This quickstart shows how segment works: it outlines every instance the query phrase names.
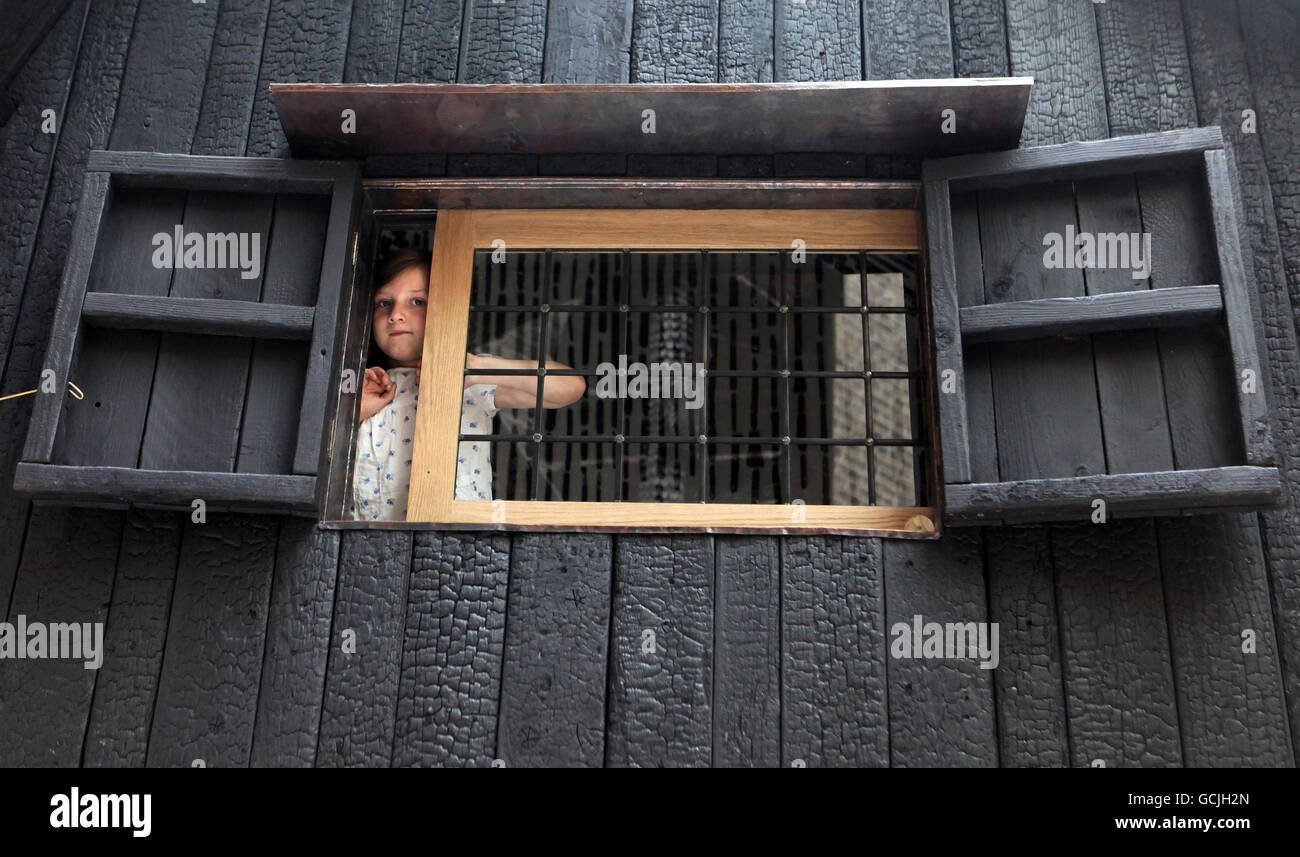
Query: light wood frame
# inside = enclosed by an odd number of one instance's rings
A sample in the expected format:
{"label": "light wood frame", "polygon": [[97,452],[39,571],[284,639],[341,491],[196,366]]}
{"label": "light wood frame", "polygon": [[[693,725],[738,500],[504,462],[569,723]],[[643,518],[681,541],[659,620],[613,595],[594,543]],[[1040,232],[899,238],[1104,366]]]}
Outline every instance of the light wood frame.
{"label": "light wood frame", "polygon": [[408,522],[497,526],[503,529],[578,528],[588,530],[835,532],[937,538],[935,507],[912,507],[678,502],[674,503],[454,500],[456,468],[474,254],[501,238],[507,247],[544,247],[554,249],[790,249],[795,238],[804,240],[807,249],[921,251],[920,213],[913,209],[661,210],[567,209],[470,209],[439,211],[436,218],[420,388],[408,505]]}

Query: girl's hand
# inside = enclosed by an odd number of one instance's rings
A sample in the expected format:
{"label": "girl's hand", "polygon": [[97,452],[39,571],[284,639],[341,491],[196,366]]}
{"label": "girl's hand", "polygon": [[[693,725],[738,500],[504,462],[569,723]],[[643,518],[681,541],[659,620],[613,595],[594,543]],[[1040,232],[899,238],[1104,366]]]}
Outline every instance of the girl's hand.
{"label": "girl's hand", "polygon": [[380,367],[370,367],[365,370],[361,400],[361,408],[360,421],[364,422],[376,414],[393,400],[396,388],[394,383],[385,370]]}

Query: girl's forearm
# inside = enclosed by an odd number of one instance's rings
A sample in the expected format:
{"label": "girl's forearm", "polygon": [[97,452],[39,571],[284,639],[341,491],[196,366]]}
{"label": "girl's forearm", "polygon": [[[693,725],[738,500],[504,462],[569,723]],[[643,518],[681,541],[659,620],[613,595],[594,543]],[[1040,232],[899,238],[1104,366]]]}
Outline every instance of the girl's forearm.
{"label": "girl's forearm", "polygon": [[[535,397],[537,393],[537,377],[533,375],[490,375],[468,374],[465,380],[465,388],[477,384],[494,385]],[[553,384],[549,381],[543,388],[543,407],[561,407],[571,403],[576,395],[581,395],[581,390],[575,388],[579,382],[585,390],[585,381],[576,376],[556,376],[556,380],[563,379],[562,383]],[[470,355],[467,359],[467,369],[523,369],[536,370],[536,361],[500,358],[490,355]],[[545,364],[547,369],[572,369],[568,365],[549,359]]]}

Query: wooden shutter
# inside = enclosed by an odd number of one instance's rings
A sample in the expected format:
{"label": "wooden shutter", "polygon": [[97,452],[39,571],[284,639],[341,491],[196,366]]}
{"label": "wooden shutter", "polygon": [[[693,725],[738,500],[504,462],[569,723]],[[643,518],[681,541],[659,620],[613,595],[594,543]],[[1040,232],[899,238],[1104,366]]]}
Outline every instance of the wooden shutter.
{"label": "wooden shutter", "polygon": [[[945,520],[952,524],[1094,519],[1098,512],[1113,516],[1187,513],[1267,507],[1276,502],[1282,487],[1274,459],[1266,401],[1267,375],[1251,309],[1252,282],[1242,256],[1235,186],[1220,128],[1211,127],[931,160],[923,168]],[[1117,235],[1140,236],[1126,268]],[[1079,255],[1086,246],[1085,232],[1093,238],[1093,256]],[[1053,247],[1065,249],[1059,257],[1044,255]],[[1150,253],[1141,244],[1150,235]]]}
{"label": "wooden shutter", "polygon": [[[186,508],[199,498],[209,507],[319,515],[329,463],[331,426],[339,401],[341,318],[352,292],[360,197],[360,170],[352,163],[99,151],[91,153],[46,357],[22,458],[16,469],[14,490],[39,499],[76,504]],[[180,226],[181,234],[199,234],[203,266],[186,268],[184,237],[174,267],[163,265],[162,247]],[[236,264],[227,254],[242,233],[247,256]],[[68,380],[84,392],[82,400],[68,394]]]}

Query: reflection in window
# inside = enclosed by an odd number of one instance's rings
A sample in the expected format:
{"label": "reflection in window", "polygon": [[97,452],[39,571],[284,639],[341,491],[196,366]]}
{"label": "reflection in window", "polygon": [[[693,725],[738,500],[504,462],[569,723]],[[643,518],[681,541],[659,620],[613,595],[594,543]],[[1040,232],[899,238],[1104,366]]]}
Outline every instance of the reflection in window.
{"label": "reflection in window", "polygon": [[911,506],[925,504],[927,441],[921,410],[923,379],[918,352],[917,256],[913,253],[812,252],[796,263],[787,251],[510,251],[476,251],[468,337],[469,350],[519,360],[560,362],[587,379],[586,395],[567,408],[503,407],[492,428],[493,497],[514,500],[772,503]]}

